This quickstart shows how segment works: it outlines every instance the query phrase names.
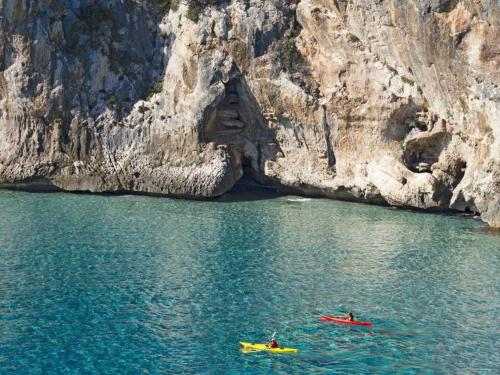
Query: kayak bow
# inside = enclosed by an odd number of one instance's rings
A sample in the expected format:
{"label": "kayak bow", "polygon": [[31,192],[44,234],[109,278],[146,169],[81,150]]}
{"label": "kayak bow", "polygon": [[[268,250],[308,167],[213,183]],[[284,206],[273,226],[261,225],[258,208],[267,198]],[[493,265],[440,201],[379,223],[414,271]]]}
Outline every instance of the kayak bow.
{"label": "kayak bow", "polygon": [[240,343],[243,347],[243,349],[252,349],[258,351],[262,350],[269,351],[275,353],[297,353],[299,349],[291,348],[268,348],[266,344],[255,344],[244,342],[240,342]]}
{"label": "kayak bow", "polygon": [[322,320],[327,321],[331,321],[335,322],[340,323],[355,325],[368,326],[372,326],[372,323],[370,322],[352,321],[345,319],[333,317],[331,317],[324,315],[320,315]]}

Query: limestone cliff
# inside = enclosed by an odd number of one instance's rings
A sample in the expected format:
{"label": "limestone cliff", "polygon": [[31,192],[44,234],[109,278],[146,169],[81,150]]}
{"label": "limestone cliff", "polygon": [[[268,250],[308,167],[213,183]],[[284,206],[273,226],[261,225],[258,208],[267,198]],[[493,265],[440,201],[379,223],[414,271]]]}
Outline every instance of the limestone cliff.
{"label": "limestone cliff", "polygon": [[190,197],[215,197],[227,191],[247,172],[260,183],[312,195],[434,210],[477,211],[490,225],[500,227],[500,57],[499,4],[497,0],[300,0],[166,1],[102,0],[0,0],[0,182],[3,187],[101,192],[128,191]]}

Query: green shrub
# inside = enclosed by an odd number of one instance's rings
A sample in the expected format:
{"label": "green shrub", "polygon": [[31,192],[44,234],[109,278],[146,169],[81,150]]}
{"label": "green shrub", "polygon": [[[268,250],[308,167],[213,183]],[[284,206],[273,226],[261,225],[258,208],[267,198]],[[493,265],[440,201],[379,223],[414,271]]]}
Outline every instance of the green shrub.
{"label": "green shrub", "polygon": [[193,2],[189,4],[188,12],[187,13],[187,17],[192,21],[196,23],[197,22],[198,22],[200,14],[202,10],[201,6],[198,4],[194,2]]}
{"label": "green shrub", "polygon": [[178,8],[178,0],[157,0],[158,5],[162,11],[167,12],[170,10],[176,11]]}
{"label": "green shrub", "polygon": [[162,92],[163,88],[163,82],[160,81],[153,85],[153,86],[150,90],[146,98],[146,100],[150,100],[153,95],[157,94]]}
{"label": "green shrub", "polygon": [[209,6],[217,6],[222,4],[226,2],[226,0],[191,0],[189,4],[188,10],[187,17],[194,22],[198,22],[200,15],[203,10],[204,9]]}
{"label": "green shrub", "polygon": [[279,40],[276,44],[276,49],[278,56],[286,71],[290,73],[294,73],[300,71],[304,67],[305,63],[305,59],[300,53],[296,46],[296,42],[295,37],[285,37]]}
{"label": "green shrub", "polygon": [[413,86],[415,85],[415,81],[414,81],[411,79],[404,76],[401,76],[401,80],[405,83],[410,85]]}
{"label": "green shrub", "polygon": [[107,99],[107,102],[109,106],[114,106],[116,103],[116,97],[114,95],[110,95]]}

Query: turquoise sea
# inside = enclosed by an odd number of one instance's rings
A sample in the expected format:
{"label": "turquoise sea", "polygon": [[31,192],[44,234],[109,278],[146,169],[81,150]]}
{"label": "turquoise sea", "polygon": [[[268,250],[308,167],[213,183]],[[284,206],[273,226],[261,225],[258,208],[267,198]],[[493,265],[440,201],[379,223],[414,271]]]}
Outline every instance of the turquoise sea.
{"label": "turquoise sea", "polygon": [[[304,374],[308,373],[391,374],[495,374],[500,370],[500,342],[499,338],[500,235],[487,231],[478,220],[449,216],[408,212],[379,207],[320,199],[296,202],[289,196],[276,197],[232,196],[213,202],[134,196],[113,196],[31,193],[0,191],[0,374],[192,374]],[[299,354],[279,355],[266,352],[242,353],[238,341],[263,342],[276,330],[280,345],[298,348]],[[371,328],[338,325],[319,321],[319,314],[342,314],[349,311],[374,324]]]}

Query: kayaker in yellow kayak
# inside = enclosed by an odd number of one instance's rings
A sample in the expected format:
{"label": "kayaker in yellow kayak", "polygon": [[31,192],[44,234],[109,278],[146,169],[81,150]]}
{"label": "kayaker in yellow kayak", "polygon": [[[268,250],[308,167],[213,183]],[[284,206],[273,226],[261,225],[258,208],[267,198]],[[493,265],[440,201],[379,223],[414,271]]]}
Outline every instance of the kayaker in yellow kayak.
{"label": "kayaker in yellow kayak", "polygon": [[268,343],[267,347],[271,349],[278,348],[278,343],[275,339],[275,336],[276,332],[274,332]]}
{"label": "kayaker in yellow kayak", "polygon": [[242,351],[245,352],[256,352],[264,350],[274,353],[297,353],[299,350],[295,348],[286,348],[280,347],[275,337],[276,333],[275,331],[272,336],[271,336],[266,344],[257,344],[245,342],[239,342],[243,346]]}
{"label": "kayaker in yellow kayak", "polygon": [[269,348],[271,349],[278,348],[278,342],[274,339],[273,339],[269,342],[268,347]]}

